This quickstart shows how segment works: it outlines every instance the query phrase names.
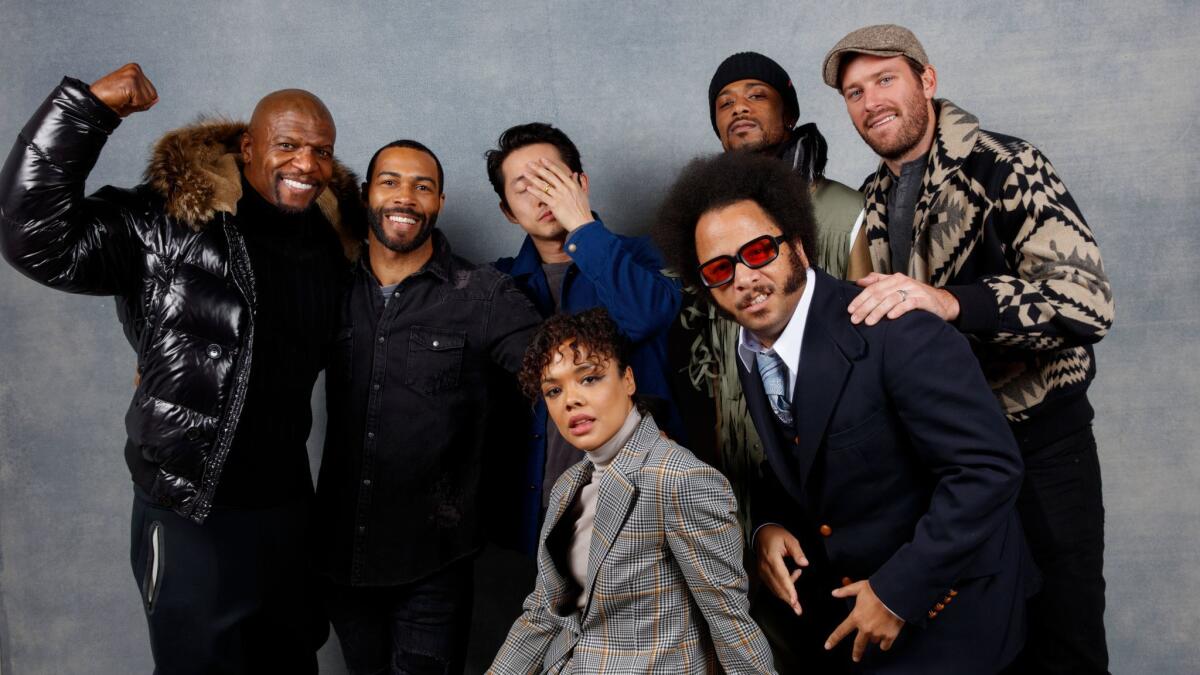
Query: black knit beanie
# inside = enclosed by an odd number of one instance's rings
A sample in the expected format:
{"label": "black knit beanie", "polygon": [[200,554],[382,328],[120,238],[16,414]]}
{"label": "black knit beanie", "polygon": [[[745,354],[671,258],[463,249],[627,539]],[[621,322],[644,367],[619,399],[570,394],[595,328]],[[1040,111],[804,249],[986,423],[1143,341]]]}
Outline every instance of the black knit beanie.
{"label": "black knit beanie", "polygon": [[732,55],[723,61],[717,69],[710,83],[708,96],[710,117],[714,131],[718,133],[715,112],[715,101],[720,91],[730,83],[746,79],[756,79],[768,84],[780,94],[783,100],[785,119],[798,120],[799,114],[798,98],[790,77],[780,65],[770,58],[755,52],[741,52]]}

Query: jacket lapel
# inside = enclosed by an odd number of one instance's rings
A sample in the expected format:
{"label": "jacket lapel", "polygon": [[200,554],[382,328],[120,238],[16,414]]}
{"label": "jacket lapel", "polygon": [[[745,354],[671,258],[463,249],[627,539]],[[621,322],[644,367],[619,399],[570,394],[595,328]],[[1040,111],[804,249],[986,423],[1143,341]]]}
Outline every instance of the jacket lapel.
{"label": "jacket lapel", "polygon": [[651,416],[645,415],[639,424],[632,437],[619,452],[602,476],[599,489],[589,554],[586,593],[589,598],[582,614],[585,618],[591,610],[594,586],[598,571],[615,542],[635,502],[638,491],[632,477],[642,465],[647,453],[654,443],[661,441],[659,429]]}
{"label": "jacket lapel", "polygon": [[[547,514],[542,541],[544,547],[550,535],[559,524],[584,485],[591,480],[593,468],[590,462],[584,461],[571,467],[554,487],[550,501],[551,507]],[[562,573],[549,551],[544,554],[538,553],[538,571],[546,595],[547,605],[553,614],[555,609],[563,604],[572,585]]]}
{"label": "jacket lapel", "polygon": [[816,458],[831,417],[839,401],[852,368],[852,361],[862,357],[865,350],[865,342],[850,323],[846,308],[852,298],[842,292],[841,283],[818,270],[817,277],[801,350],[798,375],[792,398],[792,405],[798,440],[796,452],[797,471],[802,481],[806,481]]}
{"label": "jacket lapel", "polygon": [[960,228],[966,218],[951,197],[954,191],[945,188],[973,148],[979,131],[977,118],[946,100],[935,100],[934,107],[937,118],[937,130],[922,185],[922,192],[914,212],[913,249],[909,264],[909,277],[940,287],[948,282],[951,269],[947,264],[951,256],[965,260],[968,256],[948,243],[953,240],[952,232]]}
{"label": "jacket lapel", "polygon": [[956,270],[953,263],[970,260],[974,244],[969,225],[977,219],[972,210],[977,208],[966,191],[960,188],[961,166],[973,150],[979,135],[979,119],[949,101],[939,100],[934,103],[937,111],[937,135],[922,191],[922,200],[917,206],[916,222],[919,228],[913,234],[913,262],[920,261],[920,268],[910,263],[914,278],[938,287],[948,285]]}
{"label": "jacket lapel", "polygon": [[885,165],[881,162],[875,174],[865,185],[864,231],[869,247],[869,256],[873,271],[883,274],[891,273],[891,256],[887,228],[887,194],[892,182],[891,176]]}

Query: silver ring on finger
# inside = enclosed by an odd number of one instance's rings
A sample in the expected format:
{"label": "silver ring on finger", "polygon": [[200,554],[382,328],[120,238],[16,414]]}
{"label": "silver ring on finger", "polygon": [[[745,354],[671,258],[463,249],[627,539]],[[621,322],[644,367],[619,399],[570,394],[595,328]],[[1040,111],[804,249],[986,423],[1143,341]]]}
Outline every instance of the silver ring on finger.
{"label": "silver ring on finger", "polygon": [[898,289],[897,292],[901,298],[901,303],[907,300],[908,291],[905,289]]}

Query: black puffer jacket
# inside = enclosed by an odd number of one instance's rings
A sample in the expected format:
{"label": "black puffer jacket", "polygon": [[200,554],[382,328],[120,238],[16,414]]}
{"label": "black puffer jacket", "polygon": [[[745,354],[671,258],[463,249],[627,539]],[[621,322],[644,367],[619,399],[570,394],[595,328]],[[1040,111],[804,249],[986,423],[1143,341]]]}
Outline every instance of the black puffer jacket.
{"label": "black puffer jacket", "polygon": [[[145,183],[131,190],[106,187],[84,198],[84,183],[119,117],[91,94],[87,84],[66,77],[24,127],[0,173],[0,249],[14,267],[38,282],[70,292],[117,296],[129,338],[137,350],[140,381],[125,419],[129,442],[126,455],[134,479],[151,497],[199,523],[208,515],[245,398],[254,343],[255,284],[253,270],[234,215],[241,192],[239,142],[245,125],[227,121],[208,121],[167,134],[156,144]],[[364,227],[354,174],[336,164],[334,181],[317,202],[351,256],[364,234],[341,226]]]}

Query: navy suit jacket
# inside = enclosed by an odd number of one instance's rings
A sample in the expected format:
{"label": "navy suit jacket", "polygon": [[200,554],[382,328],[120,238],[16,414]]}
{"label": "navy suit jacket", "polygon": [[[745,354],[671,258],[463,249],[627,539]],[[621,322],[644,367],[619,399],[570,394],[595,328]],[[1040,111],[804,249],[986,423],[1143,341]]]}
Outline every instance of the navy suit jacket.
{"label": "navy suit jacket", "polygon": [[964,337],[937,316],[920,310],[870,327],[850,324],[847,308],[860,289],[817,271],[792,402],[795,424],[786,436],[765,398],[757,365],[748,371],[737,361],[749,411],[765,446],[764,480],[752,506],[756,523],[782,523],[805,541],[821,541],[834,578],[869,579],[875,594],[906,623],[891,652],[869,649],[866,667],[877,672],[990,672],[1010,662],[1024,642],[1024,602],[1039,583],[1014,508],[1023,473],[1021,457],[1009,427]]}

